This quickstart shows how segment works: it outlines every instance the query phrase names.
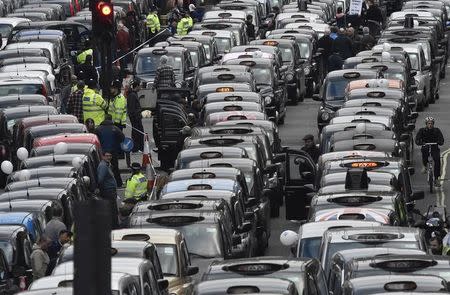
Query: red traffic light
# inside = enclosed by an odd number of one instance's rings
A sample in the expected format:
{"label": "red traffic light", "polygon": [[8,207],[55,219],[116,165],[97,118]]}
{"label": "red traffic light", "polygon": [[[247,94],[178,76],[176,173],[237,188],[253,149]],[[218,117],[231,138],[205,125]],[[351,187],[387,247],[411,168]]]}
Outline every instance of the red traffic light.
{"label": "red traffic light", "polygon": [[97,5],[97,11],[98,11],[100,15],[105,16],[110,16],[113,12],[113,11],[112,7],[110,3],[103,2],[99,2]]}

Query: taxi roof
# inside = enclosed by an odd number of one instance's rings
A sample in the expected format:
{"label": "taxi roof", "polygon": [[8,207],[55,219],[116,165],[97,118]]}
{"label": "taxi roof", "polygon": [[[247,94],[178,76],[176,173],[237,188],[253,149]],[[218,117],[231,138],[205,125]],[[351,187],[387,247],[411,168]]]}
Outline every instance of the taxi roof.
{"label": "taxi roof", "polygon": [[100,143],[98,138],[96,134],[90,133],[66,133],[62,134],[37,138],[33,143],[33,147],[36,147],[50,145],[54,145],[60,142],[73,143],[88,143],[95,144],[100,147]]}
{"label": "taxi roof", "polygon": [[[226,38],[233,39],[234,37],[233,33],[232,31],[222,30],[213,30],[205,29],[203,30],[195,30],[190,32],[189,35],[195,35],[193,36],[200,35],[204,35],[211,36],[217,38]],[[203,19],[205,19],[206,13],[210,12],[212,11],[207,11],[209,12],[206,12]]]}
{"label": "taxi roof", "polygon": [[219,222],[220,218],[222,217],[222,213],[218,211],[206,210],[169,210],[165,211],[150,211],[142,213],[136,214],[131,215],[129,223],[131,228],[142,227],[142,226],[149,227],[165,227],[163,228],[181,226],[186,224],[201,223],[215,224]]}
{"label": "taxi roof", "polygon": [[250,72],[250,68],[248,66],[240,65],[215,65],[213,66],[209,66],[200,68],[197,70],[197,74],[201,74],[207,72],[224,72],[235,71]]}
{"label": "taxi roof", "polygon": [[55,122],[59,122],[78,123],[78,120],[76,116],[65,114],[59,114],[55,115],[42,115],[23,118],[19,121],[15,123],[17,124],[21,124],[25,128],[26,128],[37,125],[38,124],[46,124]]}
{"label": "taxi roof", "polygon": [[[95,145],[91,143],[70,143],[67,147],[67,153],[78,154],[78,153],[83,154],[89,153],[91,151],[96,149],[96,145]],[[44,146],[40,146],[33,148],[31,154],[34,150],[34,156],[41,156],[45,155],[54,154],[54,146],[52,145],[48,145]]]}
{"label": "taxi roof", "polygon": [[[435,267],[436,271],[440,268],[450,268],[450,257],[446,256],[438,255],[428,255],[422,254],[423,255],[414,254],[416,255],[406,254],[396,255],[386,255],[375,257],[364,257],[356,259],[352,259],[352,269],[355,269],[356,271],[363,270],[367,270],[380,268],[392,273],[411,272],[419,271],[425,269],[429,267],[431,268]],[[394,267],[389,267],[387,264],[390,262],[394,262],[396,261],[402,263],[398,266],[398,270]],[[408,261],[415,262],[419,265],[416,266],[412,265],[407,266]],[[420,265],[420,262],[425,262],[424,264]],[[430,264],[426,264],[427,261]]]}
{"label": "taxi roof", "polygon": [[332,260],[338,259],[337,257],[345,262],[349,261],[353,259],[358,259],[367,257],[370,258],[382,257],[386,255],[418,255],[427,254],[423,250],[415,249],[390,248],[390,247],[376,247],[372,248],[365,248],[344,250],[336,252],[333,256]]}
{"label": "taxi roof", "polygon": [[73,158],[77,157],[81,158],[83,162],[88,161],[88,156],[81,154],[64,154],[60,155],[51,155],[35,157],[25,159],[22,163],[22,167],[31,168],[37,168],[43,166],[64,166],[71,165]]}
{"label": "taxi roof", "polygon": [[27,188],[41,187],[44,188],[67,188],[70,183],[74,183],[78,180],[74,178],[41,178],[39,179],[32,179],[25,181],[19,181],[10,183],[5,187],[5,191],[12,191],[23,190]]}
{"label": "taxi roof", "polygon": [[[252,111],[228,111],[226,112],[217,112],[209,114],[205,120],[208,124],[212,124],[213,125],[218,122],[229,121],[234,121],[238,118],[243,120],[247,119],[256,120],[264,120],[268,119],[266,114],[262,112]],[[205,125],[208,126],[210,125]]]}
{"label": "taxi roof", "polygon": [[37,94],[29,95],[22,95],[20,94],[16,95],[0,96],[0,108],[13,107],[27,105],[48,105],[48,102],[46,97],[42,95]]}
{"label": "taxi roof", "polygon": [[372,115],[376,115],[391,116],[395,115],[395,110],[392,108],[385,107],[369,106],[356,106],[352,107],[343,107],[338,110],[337,109],[336,115],[339,116],[351,115],[353,114],[358,115],[363,114]]}
{"label": "taxi roof", "polygon": [[[244,148],[236,147],[194,147],[196,148],[191,148],[183,150],[179,153],[178,158],[182,161],[187,158],[188,159],[192,158],[197,160],[203,159],[216,158],[247,158],[247,153]],[[216,153],[218,157],[214,154],[214,157],[210,157],[210,153]],[[208,153],[204,155],[204,153]]]}
{"label": "taxi roof", "polygon": [[[231,65],[235,64],[240,65],[245,65],[251,67],[265,66],[268,67],[268,66],[273,67],[275,63],[275,59],[271,58],[268,58],[268,56],[264,56],[264,53],[262,53],[264,57],[238,58],[238,57],[243,54],[234,53],[230,53],[237,56],[233,59],[231,59],[224,61],[225,66],[226,65]],[[249,55],[249,53],[245,53],[244,55]]]}
{"label": "taxi roof", "polygon": [[[197,89],[197,93],[202,93],[200,92],[215,90],[214,92],[221,93],[234,93],[236,88],[239,91],[247,91],[252,92],[251,86],[247,84],[243,83],[231,82],[222,82],[220,83],[215,83],[209,84],[199,85]],[[224,91],[219,89],[224,89],[226,88],[233,88],[228,90],[231,90],[229,91]]]}
{"label": "taxi roof", "polygon": [[359,208],[350,207],[346,208],[338,208],[318,210],[312,213],[309,219],[311,221],[318,222],[322,222],[328,220],[359,220],[375,221],[386,225],[390,225],[390,216],[394,211],[390,209],[380,208]]}
{"label": "taxi roof", "polygon": [[319,167],[323,166],[326,162],[330,161],[341,160],[349,159],[351,161],[357,161],[364,160],[368,158],[372,158],[374,157],[381,158],[385,159],[390,157],[389,153],[377,151],[352,150],[349,151],[343,151],[326,153],[321,155],[318,162],[319,163]]}
{"label": "taxi roof", "polygon": [[335,228],[354,227],[362,227],[379,226],[383,225],[379,222],[374,221],[358,220],[323,220],[325,221],[316,222],[314,221],[306,223],[300,226],[299,231],[299,236],[301,239],[317,237],[321,237],[326,230]]}
{"label": "taxi roof", "polygon": [[389,96],[393,100],[382,98],[357,98],[356,95],[352,97],[344,103],[343,107],[366,106],[379,106],[383,107],[383,106],[395,108],[398,108],[402,106],[402,102],[399,101],[403,98],[403,94],[400,94],[397,101],[395,97]]}
{"label": "taxi roof", "polygon": [[[377,77],[377,72],[373,70],[363,69],[345,69],[343,70],[338,70],[329,72],[326,77],[326,80],[339,80],[343,78],[354,80],[357,79],[364,79],[369,77],[373,77],[373,78]],[[345,77],[348,76],[348,78]]]}
{"label": "taxi roof", "polygon": [[391,117],[387,116],[373,115],[349,115],[345,116],[335,117],[330,121],[330,124],[343,123],[349,123],[356,122],[361,123],[368,122],[379,123],[383,124],[387,127],[390,128],[392,123],[392,121]]}
{"label": "taxi roof", "polygon": [[[415,282],[413,291],[417,292],[424,291],[442,291],[447,290],[446,281],[440,277],[432,275],[417,275],[413,274],[401,275],[399,274],[394,276],[390,275],[380,275],[365,277],[351,279],[344,283],[344,290],[348,285],[356,293],[363,292],[390,291],[399,291],[399,287],[395,285],[395,283],[404,284],[410,282]],[[389,291],[389,283],[392,283],[393,289]]]}
{"label": "taxi roof", "polygon": [[187,198],[191,197],[196,198],[214,198],[221,197],[226,198],[226,199],[235,195],[236,194],[230,191],[220,190],[190,190],[188,191],[183,191],[173,192],[162,194],[161,194],[160,198],[163,199],[177,199],[183,197],[187,197]]}
{"label": "taxi roof", "polygon": [[396,152],[396,150],[399,146],[397,140],[391,138],[387,138],[381,139],[383,138],[372,139],[360,138],[358,139],[351,139],[334,142],[332,149],[335,151],[361,150],[375,150],[390,153]]}
{"label": "taxi roof", "polygon": [[[146,264],[151,263],[150,261],[142,258],[124,257],[111,257],[111,272],[122,272],[127,273],[134,276],[139,276],[139,266],[142,264]],[[63,263],[56,266],[52,272],[52,276],[56,275],[73,274],[74,270],[74,261],[68,261]]]}
{"label": "taxi roof", "polygon": [[[364,79],[362,80],[358,80],[350,81],[347,86],[346,89],[347,92],[355,89],[364,88],[373,88],[375,87],[383,89],[386,88],[402,89],[404,88],[404,84],[402,80],[390,79]],[[383,80],[387,81],[387,85],[381,84],[377,84],[379,85],[375,84]]]}
{"label": "taxi roof", "polygon": [[153,54],[153,51],[158,51],[158,55],[171,54],[179,54],[183,52],[183,51],[187,51],[187,49],[182,47],[173,47],[167,46],[169,47],[152,47],[144,48],[140,49],[137,53],[138,57],[140,55],[144,55]]}
{"label": "taxi roof", "polygon": [[235,180],[217,178],[219,179],[187,179],[168,182],[162,189],[161,194],[169,192],[173,192],[183,190],[181,191],[190,190],[203,190],[201,189],[210,190],[227,190],[236,191],[238,184]]}
{"label": "taxi roof", "polygon": [[0,111],[4,116],[9,117],[13,117],[18,118],[22,116],[29,115],[35,115],[42,114],[55,115],[57,114],[57,110],[52,106],[44,105],[45,106],[36,105],[34,106],[21,106],[10,108],[0,110]]}
{"label": "taxi roof", "polygon": [[[155,244],[178,244],[183,238],[182,233],[177,230],[169,228],[142,228],[144,229],[136,228],[129,228],[125,229],[112,230],[111,235],[112,239],[127,240],[135,240],[131,237],[133,236],[137,238],[140,237],[144,239],[148,238],[148,241]],[[129,238],[126,236],[130,236]]]}
{"label": "taxi roof", "polygon": [[52,200],[47,200],[37,199],[31,200],[23,199],[20,199],[16,200],[11,200],[11,202],[0,202],[0,210],[2,211],[17,212],[21,211],[24,212],[29,212],[31,213],[37,211],[41,211],[44,207],[53,205]]}
{"label": "taxi roof", "polygon": [[34,199],[45,200],[50,200],[57,199],[67,191],[59,188],[39,188],[34,187],[34,188],[25,189],[21,190],[6,192],[0,194],[0,202],[8,202],[14,200],[30,200]]}
{"label": "taxi roof", "polygon": [[206,210],[210,211],[219,210],[224,210],[227,205],[226,201],[223,199],[210,199],[190,197],[188,198],[177,198],[163,199],[140,202],[135,205],[133,209],[132,214],[144,214],[150,211],[162,211],[162,212],[170,210]]}
{"label": "taxi roof", "polygon": [[69,132],[80,133],[87,132],[87,127],[83,124],[76,122],[78,123],[51,123],[42,125],[34,126],[27,128],[26,132],[35,134],[40,137],[40,136],[44,136],[49,134],[62,133],[71,133]]}
{"label": "taxi roof", "polygon": [[270,292],[278,292],[282,294],[288,294],[289,290],[293,285],[294,283],[288,280],[273,278],[266,277],[262,278],[254,277],[247,277],[243,278],[223,279],[218,280],[206,281],[199,282],[196,287],[197,294],[219,294],[223,293],[226,289],[230,290],[230,288],[235,287],[246,287],[253,289],[252,286],[256,286],[259,292],[265,293]]}
{"label": "taxi roof", "polygon": [[[334,243],[345,243],[361,241],[366,241],[365,236],[369,235],[370,237],[380,235],[383,239],[384,242],[384,234],[390,240],[392,239],[397,240],[401,240],[405,242],[414,242],[422,240],[422,230],[417,228],[402,227],[396,226],[382,226],[378,227],[365,227],[355,228],[333,229],[327,230],[324,234],[324,239]],[[376,241],[376,240],[371,239],[370,240]],[[419,249],[421,246],[418,245]]]}
{"label": "taxi roof", "polygon": [[241,172],[239,169],[227,167],[207,167],[203,168],[196,168],[184,169],[176,170],[169,175],[169,181],[185,179],[200,178],[210,178],[235,177],[241,174]]}
{"label": "taxi roof", "polygon": [[[77,169],[71,166],[59,166],[55,167],[46,167],[34,168],[26,169],[29,173],[30,174],[30,178],[49,177],[49,175],[71,175],[72,173],[76,173]],[[20,171],[15,171],[8,176],[8,179],[20,179],[20,175],[23,170],[18,170]]]}

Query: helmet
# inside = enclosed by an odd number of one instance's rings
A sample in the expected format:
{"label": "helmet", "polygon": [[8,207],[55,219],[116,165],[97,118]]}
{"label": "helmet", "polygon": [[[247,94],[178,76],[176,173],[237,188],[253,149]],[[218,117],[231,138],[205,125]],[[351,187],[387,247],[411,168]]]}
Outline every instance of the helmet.
{"label": "helmet", "polygon": [[139,163],[135,162],[133,162],[130,167],[133,172],[138,171],[142,170],[141,169],[141,165]]}
{"label": "helmet", "polygon": [[111,87],[114,88],[121,89],[122,85],[122,83],[118,80],[117,79],[115,80],[111,83]]}
{"label": "helmet", "polygon": [[431,122],[430,121],[434,123],[435,121],[435,119],[433,117],[429,116],[425,118],[425,123]]}

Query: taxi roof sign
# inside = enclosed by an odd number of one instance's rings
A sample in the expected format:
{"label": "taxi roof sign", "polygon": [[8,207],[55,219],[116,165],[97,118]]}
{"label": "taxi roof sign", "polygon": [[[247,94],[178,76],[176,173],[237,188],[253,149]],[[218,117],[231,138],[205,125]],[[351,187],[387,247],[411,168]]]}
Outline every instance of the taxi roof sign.
{"label": "taxi roof sign", "polygon": [[279,43],[276,41],[270,40],[272,41],[267,41],[263,42],[263,45],[272,46],[277,46]]}
{"label": "taxi roof sign", "polygon": [[243,99],[243,97],[241,96],[236,96],[232,95],[234,96],[228,96],[224,97],[224,100],[227,101],[242,101]]}
{"label": "taxi roof sign", "polygon": [[370,263],[370,267],[393,271],[398,272],[410,272],[418,270],[423,269],[437,265],[437,261],[433,260],[408,258],[404,260],[391,260],[378,262],[374,262]]}
{"label": "taxi roof sign", "polygon": [[216,92],[234,92],[234,88],[230,87],[220,87],[216,89]]}
{"label": "taxi roof sign", "polygon": [[152,51],[153,54],[158,55],[164,55],[168,53],[169,52],[165,49],[156,49]]}
{"label": "taxi roof sign", "polygon": [[228,266],[224,266],[222,269],[225,271],[230,271],[242,274],[251,275],[258,275],[270,273],[282,270],[289,268],[289,264],[261,263],[247,263],[245,264],[240,264]]}
{"label": "taxi roof sign", "polygon": [[391,282],[387,283],[384,285],[384,289],[387,291],[412,291],[416,289],[417,289],[417,285],[415,282],[411,281],[399,281],[395,282]]}

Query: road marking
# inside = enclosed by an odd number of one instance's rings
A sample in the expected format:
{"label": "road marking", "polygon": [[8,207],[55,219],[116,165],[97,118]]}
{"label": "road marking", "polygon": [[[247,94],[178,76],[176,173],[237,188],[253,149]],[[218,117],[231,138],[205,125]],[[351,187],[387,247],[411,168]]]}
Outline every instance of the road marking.
{"label": "road marking", "polygon": [[445,201],[446,197],[445,195],[445,191],[443,188],[442,183],[445,178],[446,174],[448,159],[448,155],[450,155],[450,148],[443,152],[441,157],[443,160],[442,166],[441,169],[442,174],[441,175],[441,188],[438,194],[437,193],[436,202],[437,206],[440,206],[445,207]]}

